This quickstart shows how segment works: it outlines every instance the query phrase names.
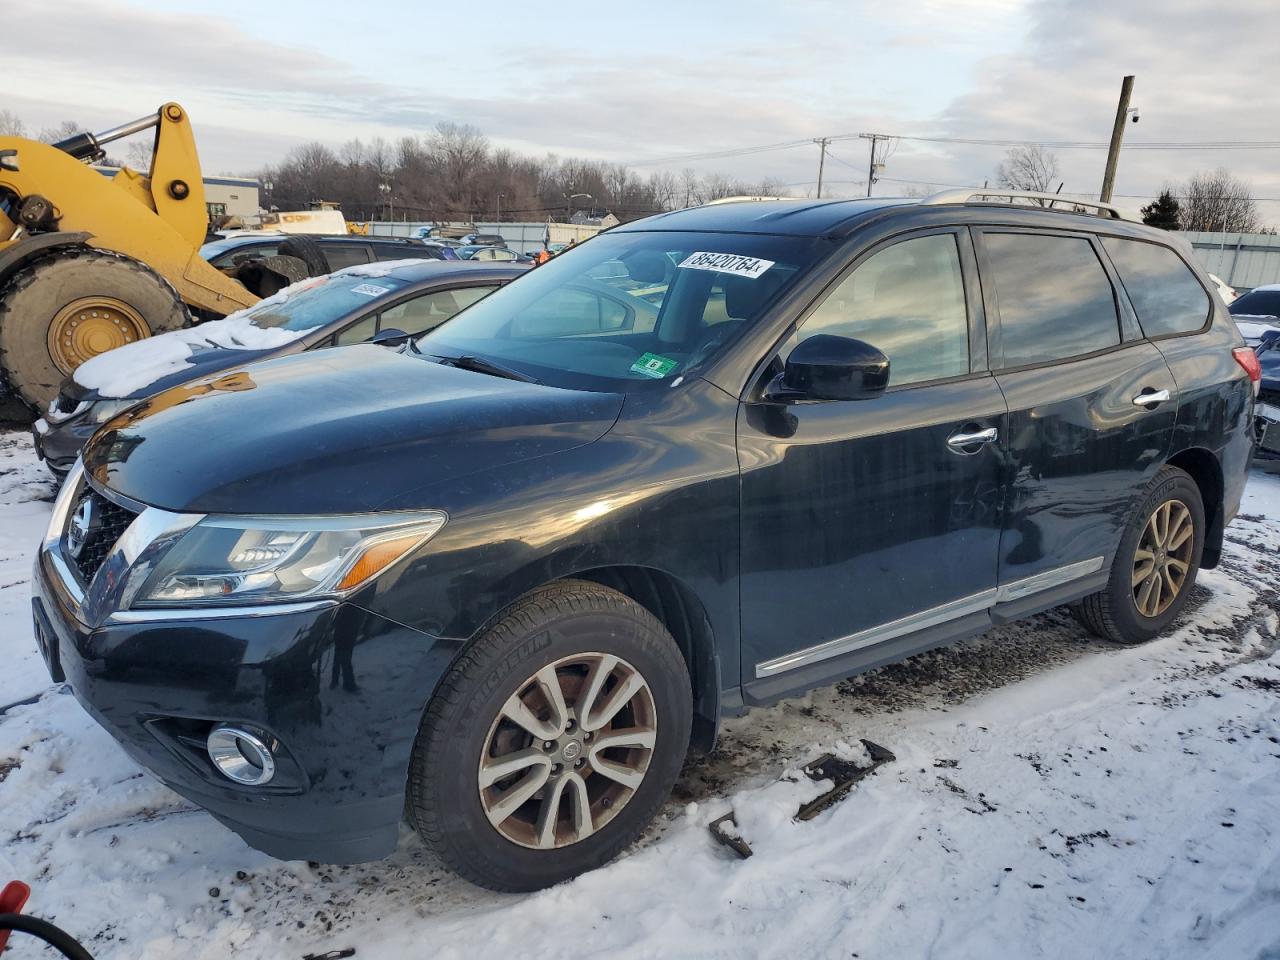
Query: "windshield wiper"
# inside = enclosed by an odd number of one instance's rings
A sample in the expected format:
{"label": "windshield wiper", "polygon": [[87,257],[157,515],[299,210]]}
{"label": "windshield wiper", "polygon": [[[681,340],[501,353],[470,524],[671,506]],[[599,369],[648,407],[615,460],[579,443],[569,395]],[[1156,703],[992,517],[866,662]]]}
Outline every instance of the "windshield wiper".
{"label": "windshield wiper", "polygon": [[517,381],[536,384],[541,383],[537,379],[514,369],[474,355],[464,355],[456,357],[437,357],[439,362],[457,368]]}

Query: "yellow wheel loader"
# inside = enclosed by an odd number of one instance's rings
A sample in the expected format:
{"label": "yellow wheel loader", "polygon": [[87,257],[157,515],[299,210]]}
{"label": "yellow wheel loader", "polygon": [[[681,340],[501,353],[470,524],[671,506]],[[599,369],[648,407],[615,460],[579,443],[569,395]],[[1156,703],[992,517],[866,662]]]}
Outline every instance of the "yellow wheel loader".
{"label": "yellow wheel loader", "polygon": [[[0,400],[17,400],[40,411],[57,392],[62,379],[88,358],[132,341],[247,307],[296,276],[270,281],[252,270],[240,274],[245,283],[214,268],[198,255],[208,224],[201,170],[190,122],[182,106],[168,102],[154,114],[96,135],[85,133],[51,145],[22,138],[0,136]],[[111,179],[89,165],[104,158],[104,145],[153,127],[156,133],[151,167],[147,174],[123,168]]]}

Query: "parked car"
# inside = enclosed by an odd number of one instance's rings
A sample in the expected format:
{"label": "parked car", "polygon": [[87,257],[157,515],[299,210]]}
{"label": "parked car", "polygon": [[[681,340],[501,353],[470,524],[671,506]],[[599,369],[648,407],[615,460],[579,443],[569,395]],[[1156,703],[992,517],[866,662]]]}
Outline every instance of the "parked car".
{"label": "parked car", "polygon": [[478,245],[506,247],[506,240],[501,234],[472,233],[461,238],[462,245]]}
{"label": "parked car", "polygon": [[1261,370],[1260,392],[1256,409],[1257,443],[1256,460],[1267,470],[1280,469],[1280,326],[1263,332],[1255,349],[1258,356]]}
{"label": "parked car", "polygon": [[[304,237],[281,234],[243,233],[204,244],[200,251],[202,257],[216,267],[230,269],[247,260],[279,254],[282,244],[289,244],[284,250],[309,260],[312,275],[318,275],[365,263],[416,258],[429,259],[445,259],[438,246],[425,244],[415,239],[350,235],[308,235]],[[312,251],[319,254],[318,261]]]}
{"label": "parked car", "polygon": [[498,247],[474,244],[457,248],[456,252],[459,257],[466,260],[487,261],[497,261],[531,263],[532,258],[505,247]]}
{"label": "parked car", "polygon": [[1249,346],[1258,346],[1264,332],[1269,329],[1280,328],[1280,283],[1256,287],[1231,302],[1228,309]]}
{"label": "parked car", "polygon": [[479,265],[421,260],[409,260],[346,269],[333,274],[306,280],[242,312],[192,328],[168,332],[107,352],[80,366],[61,386],[45,417],[32,426],[36,452],[56,474],[68,472],[86,441],[103,423],[153,394],[199,380],[201,385],[186,388],[188,393],[210,389],[208,379],[256,360],[376,339],[399,346],[405,335],[417,335],[435,327],[527,269],[513,265]]}
{"label": "parked car", "polygon": [[451,868],[480,884],[511,891],[540,888],[603,864],[632,842],[666,801],[689,747],[710,749],[721,719],[1064,603],[1098,636],[1129,644],[1159,636],[1180,615],[1200,570],[1220,563],[1224,528],[1238,510],[1251,454],[1258,364],[1178,236],[1119,219],[986,202],[957,191],[921,200],[731,202],[675,212],[620,226],[559,256],[396,352],[366,345],[263,361],[192,394],[165,392],[103,425],[62,487],[33,578],[36,634],[50,670],[145,768],[269,855],[338,863],[382,857],[395,847],[403,815]]}
{"label": "parked car", "polygon": [[441,259],[454,260],[458,260],[463,259],[457,255],[457,244],[448,244],[432,239],[420,241],[426,246],[432,247],[437,249],[441,255]]}

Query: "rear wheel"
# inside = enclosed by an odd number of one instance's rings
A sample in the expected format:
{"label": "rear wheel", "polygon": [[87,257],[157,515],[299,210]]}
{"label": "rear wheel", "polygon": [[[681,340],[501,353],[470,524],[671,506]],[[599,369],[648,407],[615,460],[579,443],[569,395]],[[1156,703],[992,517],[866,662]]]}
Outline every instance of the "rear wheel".
{"label": "rear wheel", "polygon": [[156,333],[188,325],[191,316],[173,288],[160,276],[141,263],[116,254],[82,247],[56,251],[19,270],[7,283],[0,299],[0,363],[13,390],[29,405],[42,410],[55,395],[62,379],[91,357]]}
{"label": "rear wheel", "polygon": [[453,870],[483,886],[506,891],[528,891],[548,886],[604,864],[640,835],[669,795],[687,749],[692,711],[690,684],[684,660],[671,637],[652,615],[620,593],[591,583],[567,580],[532,592],[487,629],[454,664],[429,705],[413,753],[408,788],[408,810],[417,830]]}
{"label": "rear wheel", "polygon": [[1073,608],[1077,618],[1090,632],[1119,643],[1138,643],[1154,638],[1169,626],[1186,603],[1199,569],[1205,530],[1204,508],[1199,488],[1188,474],[1178,468],[1167,466],[1162,469],[1129,520],[1116,555],[1107,588],[1084,599]]}

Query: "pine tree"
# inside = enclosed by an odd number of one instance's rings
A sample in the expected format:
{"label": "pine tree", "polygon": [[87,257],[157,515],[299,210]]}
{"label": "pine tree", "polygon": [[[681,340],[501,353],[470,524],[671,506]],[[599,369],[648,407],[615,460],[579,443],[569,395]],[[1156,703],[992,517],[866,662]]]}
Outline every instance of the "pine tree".
{"label": "pine tree", "polygon": [[1142,217],[1144,224],[1167,230],[1175,230],[1179,229],[1181,206],[1170,190],[1166,189],[1160,193],[1158,198],[1150,204],[1141,208]]}

